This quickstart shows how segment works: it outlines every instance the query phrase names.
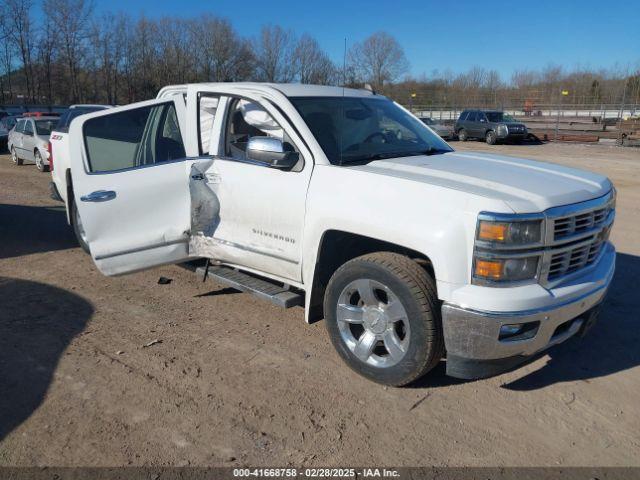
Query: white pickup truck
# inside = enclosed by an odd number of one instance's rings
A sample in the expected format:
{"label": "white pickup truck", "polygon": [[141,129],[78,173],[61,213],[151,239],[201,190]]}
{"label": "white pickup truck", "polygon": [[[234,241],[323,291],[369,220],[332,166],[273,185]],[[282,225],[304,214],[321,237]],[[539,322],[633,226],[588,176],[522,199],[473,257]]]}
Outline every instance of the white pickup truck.
{"label": "white pickup truck", "polygon": [[362,375],[383,384],[402,386],[422,376],[445,357],[447,375],[468,379],[485,377],[510,369],[550,347],[588,329],[593,324],[614,272],[615,251],[608,239],[615,213],[615,189],[606,177],[560,166],[490,154],[457,153],[411,113],[387,98],[365,90],[286,84],[227,83],[182,85],[163,88],[156,99],[85,115],[71,123],[71,200],[83,222],[82,235],[100,272],[114,276],[162,265],[206,258],[209,262],[198,271],[215,280],[258,295],[284,307],[304,305],[308,322],[324,318],[332,343],[347,364]]}
{"label": "white pickup truck", "polygon": [[[102,105],[81,104],[79,105],[71,105],[61,116],[49,136],[47,151],[47,166],[51,172],[52,180],[49,185],[51,198],[62,201],[67,205],[68,220],[75,227],[79,224],[77,211],[74,206],[67,201],[71,198],[70,191],[71,186],[70,177],[70,160],[69,127],[73,119],[81,115],[109,108],[112,108],[106,105]],[[88,252],[88,247],[83,241],[80,246]],[[76,234],[80,239],[82,237],[76,229]],[[71,219],[75,216],[75,220]]]}

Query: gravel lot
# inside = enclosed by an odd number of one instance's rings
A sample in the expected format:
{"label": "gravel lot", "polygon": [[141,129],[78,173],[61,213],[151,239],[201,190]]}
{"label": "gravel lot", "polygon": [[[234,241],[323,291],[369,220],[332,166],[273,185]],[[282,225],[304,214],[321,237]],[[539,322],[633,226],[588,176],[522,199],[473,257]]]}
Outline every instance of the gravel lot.
{"label": "gravel lot", "polygon": [[[640,273],[640,149],[576,145],[502,146],[455,142],[455,149],[491,151],[551,161],[607,174],[618,187],[618,218],[612,237],[619,251],[616,277],[599,324],[586,339],[567,342],[535,362],[516,371],[483,381],[463,382],[444,377],[442,365],[420,384],[406,389],[384,388],[360,378],[342,364],[330,345],[322,322],[306,326],[301,308],[283,310],[248,295],[198,282],[192,273],[175,265],[120,278],[104,278],[76,245],[71,230],[66,226],[63,207],[48,197],[49,174],[40,174],[33,165],[14,166],[7,155],[0,155],[0,465],[111,466],[125,465],[412,466],[450,465],[605,466],[640,465],[640,298],[635,289]],[[169,285],[158,285],[160,275],[173,279]]]}

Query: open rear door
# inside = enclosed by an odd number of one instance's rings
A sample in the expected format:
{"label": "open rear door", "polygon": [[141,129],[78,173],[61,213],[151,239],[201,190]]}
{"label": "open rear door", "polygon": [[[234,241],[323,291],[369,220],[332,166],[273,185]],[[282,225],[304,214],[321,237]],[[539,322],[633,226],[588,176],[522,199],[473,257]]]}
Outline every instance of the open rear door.
{"label": "open rear door", "polygon": [[187,259],[190,224],[189,174],[192,161],[186,159],[184,135],[185,127],[185,104],[182,96],[142,102],[86,115],[73,121],[70,131],[71,167],[74,196],[85,235],[92,256],[99,270],[106,275],[117,275],[170,263],[177,263]]}

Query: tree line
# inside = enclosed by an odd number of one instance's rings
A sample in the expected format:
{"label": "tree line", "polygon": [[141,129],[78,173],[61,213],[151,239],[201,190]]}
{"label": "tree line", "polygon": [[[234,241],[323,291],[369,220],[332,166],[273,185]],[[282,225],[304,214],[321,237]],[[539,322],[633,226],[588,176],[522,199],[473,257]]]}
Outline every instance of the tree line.
{"label": "tree line", "polygon": [[[209,15],[192,18],[134,18],[122,13],[97,14],[88,0],[0,0],[0,103],[45,103],[49,104],[92,103],[122,104],[152,98],[164,85],[198,82],[255,81],[360,86],[367,84],[405,104],[449,106],[501,106],[529,102],[536,105],[562,102],[572,104],[597,103],[640,103],[640,69],[607,71],[583,70],[568,72],[561,67],[549,66],[541,71],[517,70],[509,81],[504,81],[495,70],[473,67],[461,74],[435,71],[417,78],[408,77],[409,62],[402,47],[395,38],[384,32],[375,32],[363,41],[350,44],[344,59],[334,62],[314,37],[307,33],[299,34],[278,25],[265,25],[256,36],[242,37],[227,19]],[[562,89],[570,91],[568,98],[559,98]]]}

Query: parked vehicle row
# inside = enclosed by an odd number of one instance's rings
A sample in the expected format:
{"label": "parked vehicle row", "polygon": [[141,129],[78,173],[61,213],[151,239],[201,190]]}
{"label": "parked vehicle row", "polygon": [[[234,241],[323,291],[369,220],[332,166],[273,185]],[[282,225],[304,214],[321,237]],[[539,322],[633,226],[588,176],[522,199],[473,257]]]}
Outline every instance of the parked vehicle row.
{"label": "parked vehicle row", "polygon": [[[424,375],[445,356],[447,375],[468,379],[485,377],[508,370],[574,335],[586,333],[595,322],[615,269],[615,249],[608,239],[615,216],[616,191],[609,180],[601,175],[534,161],[490,154],[456,152],[425,124],[387,98],[369,91],[307,85],[227,83],[182,85],[163,88],[156,99],[80,116],[70,127],[68,165],[63,172],[54,153],[57,190],[65,190],[68,215],[78,237],[104,275],[119,275],[167,264],[203,259],[210,260],[199,273],[284,307],[304,305],[307,322],[324,318],[330,339],[342,359],[359,374],[385,385],[404,385]],[[515,125],[504,116],[483,122],[474,113],[463,118],[459,129],[479,137],[488,133],[470,122],[493,128],[497,139],[513,135]]]}
{"label": "parked vehicle row", "polygon": [[[109,107],[100,105],[71,105],[60,117],[56,114],[47,112],[27,112],[16,115],[6,114],[0,120],[0,147],[6,142],[6,148],[10,152],[13,163],[20,166],[26,162],[35,164],[39,171],[44,172],[52,170],[52,152],[50,142],[52,138],[56,144],[55,150],[65,149],[64,140],[71,120],[80,115]],[[65,154],[61,153],[60,158],[65,158]]]}

